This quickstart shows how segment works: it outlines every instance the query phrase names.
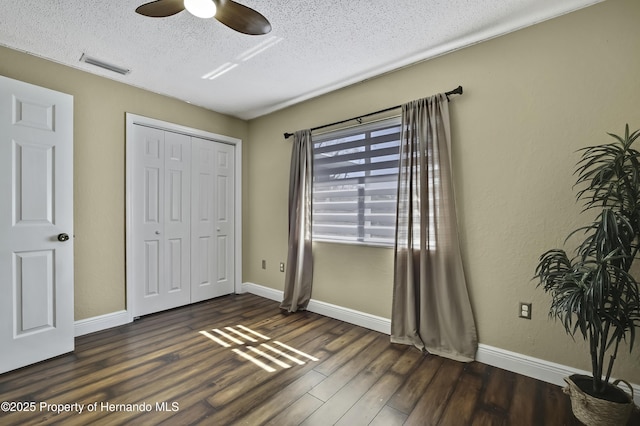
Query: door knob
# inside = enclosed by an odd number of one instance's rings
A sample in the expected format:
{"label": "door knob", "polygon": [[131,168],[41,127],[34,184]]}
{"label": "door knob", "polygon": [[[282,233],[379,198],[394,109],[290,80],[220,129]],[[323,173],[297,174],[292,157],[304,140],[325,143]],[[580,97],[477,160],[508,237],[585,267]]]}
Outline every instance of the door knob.
{"label": "door knob", "polygon": [[57,236],[58,241],[63,242],[68,241],[69,239],[69,235],[65,233],[62,233]]}

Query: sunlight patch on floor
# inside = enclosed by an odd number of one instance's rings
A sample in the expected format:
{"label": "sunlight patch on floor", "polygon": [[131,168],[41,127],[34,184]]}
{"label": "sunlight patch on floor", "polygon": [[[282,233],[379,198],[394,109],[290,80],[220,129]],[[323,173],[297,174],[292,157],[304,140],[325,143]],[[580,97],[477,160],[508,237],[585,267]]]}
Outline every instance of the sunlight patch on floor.
{"label": "sunlight patch on floor", "polygon": [[273,372],[277,371],[277,370],[265,364],[259,360],[255,358],[250,355],[243,352],[237,349],[232,349],[232,351],[236,353],[242,357],[262,368],[268,372]]}
{"label": "sunlight patch on floor", "polygon": [[206,331],[200,331],[199,333],[207,337],[217,343],[226,348],[231,347],[231,345],[220,339]]}
{"label": "sunlight patch on floor", "polygon": [[274,343],[293,352],[305,357],[313,361],[318,361],[318,358],[316,358],[303,352],[289,346],[278,341],[275,341]]}
{"label": "sunlight patch on floor", "polygon": [[214,333],[215,332],[236,344],[244,344],[244,342],[218,329],[213,329]]}
{"label": "sunlight patch on floor", "polygon": [[270,340],[270,338],[252,330],[242,325],[237,325],[237,327],[241,329],[251,333],[255,335],[264,340]]}
{"label": "sunlight patch on floor", "polygon": [[218,328],[212,329],[213,333],[203,330],[198,332],[224,348],[230,348],[234,345],[243,345],[243,348],[235,348],[231,350],[244,359],[253,363],[268,372],[274,372],[280,369],[287,369],[292,367],[285,360],[298,365],[304,365],[307,360],[315,361],[319,361],[319,359],[278,341],[272,341],[278,348],[264,343],[260,343],[260,349],[252,345],[260,342],[256,338],[269,341],[271,338],[242,325],[238,325],[235,327],[224,327],[224,331]]}

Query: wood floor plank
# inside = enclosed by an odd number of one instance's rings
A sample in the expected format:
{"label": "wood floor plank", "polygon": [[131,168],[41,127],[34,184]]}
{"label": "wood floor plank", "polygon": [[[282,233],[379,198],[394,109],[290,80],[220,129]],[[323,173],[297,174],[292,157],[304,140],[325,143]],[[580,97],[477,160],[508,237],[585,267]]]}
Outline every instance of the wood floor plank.
{"label": "wood floor plank", "polygon": [[[180,411],[176,413],[163,413],[160,420],[167,421],[172,424],[174,416],[181,417],[196,407],[202,407],[203,402],[209,409],[204,417],[209,417],[215,410],[207,403],[206,399],[216,392],[214,384],[219,371],[224,372],[239,367],[236,359],[228,359],[222,362],[216,363],[215,369],[209,367],[189,374],[189,368],[184,368],[185,374],[182,379],[172,383],[169,376],[167,381],[156,383],[152,382],[134,392],[122,396],[120,400],[136,400],[142,398],[148,401],[174,403],[178,403]],[[137,423],[150,421],[150,416],[146,414],[141,414],[128,420]]]}
{"label": "wood floor plank", "polygon": [[372,421],[369,426],[400,426],[404,424],[408,416],[405,414],[386,405],[382,409]]}
{"label": "wood floor plank", "polygon": [[[214,407],[221,407],[246,394],[246,381],[248,380],[256,386],[261,384],[270,378],[269,374],[266,374],[258,368],[246,362],[243,366],[236,370],[220,376],[216,382],[216,387],[224,390],[224,392],[219,392],[207,400]],[[322,360],[328,357],[328,353],[320,350],[323,340],[317,342],[313,339],[295,348],[301,351]],[[306,363],[307,368],[314,368],[316,364],[312,361]]]}
{"label": "wood floor plank", "polygon": [[508,426],[509,424],[505,419],[504,415],[490,410],[485,407],[481,407],[475,414],[473,420],[473,426]]}
{"label": "wood floor plank", "polygon": [[[176,368],[183,373],[172,372],[168,377],[165,373],[169,369],[159,372],[160,377],[166,376],[166,380],[156,379],[145,386],[132,389],[127,393],[127,387],[131,387],[134,383],[130,382],[122,383],[114,389],[115,393],[120,396],[120,400],[137,400],[141,398],[153,401],[179,401],[182,412],[191,410],[195,407],[201,407],[201,401],[206,399],[215,391],[211,384],[219,375],[231,370],[236,371],[241,362],[227,351],[212,342],[208,341],[192,331],[193,339],[200,339],[208,345],[211,349],[203,359],[191,358],[188,363],[177,364]],[[159,421],[164,419],[173,413],[162,413],[153,415],[147,414],[127,417],[128,421],[133,421],[140,417],[146,419],[155,418]],[[205,384],[204,391],[193,392],[193,385],[195,381]],[[187,354],[176,353],[176,361],[185,358]],[[185,416],[179,413],[175,416]],[[211,411],[211,406],[207,405]],[[215,369],[210,368],[214,365]]]}
{"label": "wood floor plank", "polygon": [[286,315],[278,311],[278,313],[261,319],[257,321],[248,318],[245,322],[245,325],[262,330],[263,333],[269,336],[275,333],[278,333],[283,325],[295,327],[295,324],[300,323],[308,323],[322,318],[316,314],[304,311]]}
{"label": "wood floor plank", "polygon": [[251,328],[261,332],[271,338],[272,341],[279,340],[283,340],[294,345],[298,345],[316,336],[315,329],[327,329],[336,325],[327,318],[318,316],[306,316],[294,321],[283,318],[277,324],[277,328],[272,331],[265,329],[258,324]]}
{"label": "wood floor plank", "polygon": [[444,359],[429,385],[410,414],[406,422],[407,425],[436,425],[439,421],[462,372],[464,367],[462,363]]}
{"label": "wood floor plank", "polygon": [[364,395],[393,364],[398,359],[400,352],[395,348],[390,346],[348,383],[343,387],[321,407],[305,420],[302,424],[306,426],[323,426],[329,424],[333,425]]}
{"label": "wood floor plank", "polygon": [[[109,362],[101,362],[102,357],[97,354],[95,364],[81,361],[76,362],[77,369],[70,369],[66,366],[64,374],[52,371],[50,376],[61,382],[60,386],[49,389],[47,393],[41,393],[41,397],[48,398],[61,395],[66,391],[70,391],[76,388],[80,388],[86,384],[94,384],[106,377],[115,375],[124,371],[127,376],[131,374],[130,368],[157,358],[157,366],[165,364],[163,357],[168,355],[177,348],[186,344],[188,337],[181,336],[173,340],[167,340],[165,346],[155,346],[155,351],[147,348],[129,356],[116,356]],[[8,398],[18,399],[41,388],[41,384],[36,381],[26,386],[22,386],[22,380],[13,381],[15,387],[13,392],[7,393]]]}
{"label": "wood floor plank", "polygon": [[[245,416],[256,406],[264,403],[283,388],[287,386],[305,374],[312,370],[313,366],[310,362],[306,364],[287,370],[283,370],[269,376],[267,380],[249,380],[242,382],[242,392],[240,396],[231,399],[228,403],[216,410],[209,419],[215,424],[225,425],[234,423],[241,420]],[[207,400],[210,401],[221,393],[220,392]],[[251,401],[251,404],[247,404],[246,401]],[[229,391],[226,388],[224,392]]]}
{"label": "wood floor plank", "polygon": [[[182,407],[183,411],[188,410],[197,405],[214,391],[208,386],[204,386],[207,391],[196,396],[193,392],[194,383],[198,383],[202,386],[210,383],[215,380],[216,376],[224,372],[237,368],[238,362],[233,359],[228,359],[228,355],[220,353],[212,357],[208,352],[203,352],[200,357],[191,358],[186,362],[177,362],[157,374],[151,374],[147,377],[141,376],[136,381],[129,380],[123,381],[110,388],[112,401],[117,402],[133,401],[138,402],[148,401],[157,402],[177,402]],[[108,413],[103,414],[94,418],[106,417]],[[215,364],[215,370],[210,367]],[[186,393],[190,397],[185,397]]]}
{"label": "wood floor plank", "polygon": [[545,413],[554,413],[555,421],[560,425],[574,425],[579,426],[580,422],[572,415],[570,402],[566,395],[562,392],[562,388],[558,386],[546,385],[540,386],[539,392],[542,408],[540,411],[541,416],[535,420],[538,421],[544,421],[544,417]]}
{"label": "wood floor plank", "polygon": [[481,376],[473,374],[468,374],[464,372],[455,386],[455,388],[448,401],[439,422],[444,425],[453,424],[471,424],[473,420],[483,384]]}
{"label": "wood floor plank", "polygon": [[536,380],[523,376],[516,376],[510,409],[508,413],[508,423],[522,425],[522,426],[535,425],[535,417],[537,394],[537,385]]}
{"label": "wood floor plank", "polygon": [[387,337],[380,335],[374,341],[367,345],[366,349],[359,355],[349,360],[321,383],[312,389],[309,393],[322,401],[326,401],[330,398],[377,357],[389,346]]}
{"label": "wood floor plank", "polygon": [[498,368],[491,368],[490,371],[486,389],[483,396],[483,403],[493,409],[497,409],[504,413],[505,413],[509,410],[512,398],[515,381],[515,377],[513,374]]}
{"label": "wood floor plank", "polygon": [[418,401],[424,394],[438,370],[442,364],[444,358],[428,355],[422,357],[421,362],[416,365],[415,369],[410,371],[407,379],[398,391],[394,395],[387,405],[405,414],[409,415]]}
{"label": "wood floor plank", "polygon": [[396,345],[400,348],[404,347],[405,349],[401,356],[392,367],[391,370],[397,374],[401,375],[405,375],[415,368],[418,363],[422,361],[424,354],[416,348],[412,346],[404,345]]}
{"label": "wood floor plank", "polygon": [[[33,373],[46,371],[46,374],[50,377],[65,371],[76,371],[80,377],[84,375],[80,368],[88,364],[83,361],[89,358],[91,363],[102,362],[101,367],[105,368],[120,363],[122,359],[126,359],[157,350],[166,342],[175,341],[182,338],[189,331],[185,321],[179,321],[183,324],[173,326],[166,320],[164,315],[170,315],[173,321],[177,313],[173,311],[150,316],[135,322],[135,331],[130,327],[119,327],[114,329],[120,331],[113,333],[113,329],[76,339],[77,353],[49,361],[45,364],[37,364],[29,368],[30,374],[21,374],[22,369],[12,373],[13,388],[23,386],[30,382],[38,387],[38,375]],[[102,342],[102,346],[93,345],[86,347],[81,343],[85,340]],[[273,314],[273,306],[264,305],[263,313]],[[106,339],[96,339],[96,336],[107,335]],[[192,317],[193,309],[189,309],[189,317]],[[96,369],[94,365],[89,365],[87,369]],[[17,382],[17,377],[23,377],[23,381]],[[3,383],[0,379],[0,391],[2,391]],[[237,316],[237,312],[232,315]],[[162,339],[158,339],[161,335]]]}
{"label": "wood floor plank", "polygon": [[[322,374],[328,376],[338,369],[345,363],[364,351],[369,344],[379,336],[378,333],[371,332],[357,334],[353,333],[350,337],[354,339],[350,341],[350,345],[344,345],[336,352],[335,352],[314,369]],[[335,345],[332,345],[333,342],[329,342],[328,346],[335,349]],[[342,339],[340,344],[345,344],[346,340]]]}
{"label": "wood floor plank", "polygon": [[298,400],[310,390],[318,383],[326,377],[312,370],[311,370],[295,381],[276,393],[273,397],[261,404],[256,406],[246,415],[241,420],[244,424],[251,425],[261,425],[266,423],[278,414],[284,411],[288,411],[288,407]]}
{"label": "wood floor plank", "polygon": [[337,336],[340,336],[346,333],[350,330],[352,325],[348,323],[344,322],[339,322],[335,328],[331,330],[331,333]]}
{"label": "wood floor plank", "polygon": [[302,423],[305,419],[319,408],[324,402],[307,393],[265,424],[268,426],[296,426]]}
{"label": "wood floor plank", "polygon": [[400,376],[390,372],[383,375],[345,414],[336,424],[338,426],[369,425],[384,407],[389,399],[402,383],[404,379]]}
{"label": "wood floor plank", "polygon": [[161,420],[156,424],[160,426],[190,425],[206,419],[207,415],[211,412],[211,407],[204,401],[199,401],[199,402],[191,406],[187,410],[184,406],[180,411],[180,406],[178,405],[179,412],[163,420]]}
{"label": "wood floor plank", "polygon": [[[579,425],[572,414],[568,398],[559,387],[476,362],[464,364],[422,353],[412,347],[389,343],[389,336],[309,312],[282,315],[276,302],[249,294],[228,296],[143,317],[130,324],[76,338],[75,352],[0,375],[0,401],[29,401],[52,404],[151,404],[151,411],[129,411],[101,409],[91,411],[58,413],[47,408],[32,412],[0,412],[1,426],[44,425],[84,426],[89,425],[264,425],[281,426],[306,425],[430,425]],[[305,360],[301,366],[283,355],[262,346],[263,339],[250,343],[244,337],[227,348],[203,335],[199,331],[233,328],[241,324],[267,336],[270,346],[277,341],[316,357],[317,361]],[[278,365],[274,360],[291,364],[270,374],[231,350],[253,353],[249,346],[264,349],[271,359],[255,353],[257,358],[272,366]],[[640,415],[636,410],[628,425],[640,425]]]}
{"label": "wood floor plank", "polygon": [[367,330],[360,328],[352,328],[345,332],[338,335],[325,346],[325,349],[330,352],[334,353],[351,347],[352,343],[359,340],[363,335],[367,334]]}

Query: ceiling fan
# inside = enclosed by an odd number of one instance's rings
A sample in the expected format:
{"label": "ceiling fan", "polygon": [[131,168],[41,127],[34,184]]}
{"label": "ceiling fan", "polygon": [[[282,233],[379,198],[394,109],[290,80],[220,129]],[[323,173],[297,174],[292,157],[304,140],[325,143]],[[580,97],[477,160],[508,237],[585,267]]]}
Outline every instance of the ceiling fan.
{"label": "ceiling fan", "polygon": [[264,16],[255,10],[231,0],[157,0],[139,6],[135,11],[139,14],[150,17],[167,17],[178,13],[186,9],[195,16],[203,18],[209,18],[213,17],[223,24],[239,32],[250,35],[262,35],[271,32],[271,24]]}

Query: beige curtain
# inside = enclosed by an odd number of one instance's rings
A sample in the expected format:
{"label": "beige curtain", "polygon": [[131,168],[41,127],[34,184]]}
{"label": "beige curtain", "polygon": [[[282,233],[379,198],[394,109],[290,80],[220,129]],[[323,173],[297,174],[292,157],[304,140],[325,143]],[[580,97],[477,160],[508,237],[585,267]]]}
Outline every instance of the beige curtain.
{"label": "beige curtain", "polygon": [[289,197],[289,225],[288,252],[285,281],[284,297],[279,309],[289,312],[295,312],[306,308],[311,296],[312,279],[313,271],[311,225],[312,203],[313,157],[313,144],[310,130],[303,130],[294,133],[290,174]]}
{"label": "beige curtain", "polygon": [[450,157],[450,132],[448,100],[445,94],[439,94],[432,97],[411,102],[402,106],[402,127],[394,268],[394,283],[391,342],[410,344],[430,353],[465,362],[474,360],[477,347],[477,337],[475,324],[468,295],[459,246]]}

